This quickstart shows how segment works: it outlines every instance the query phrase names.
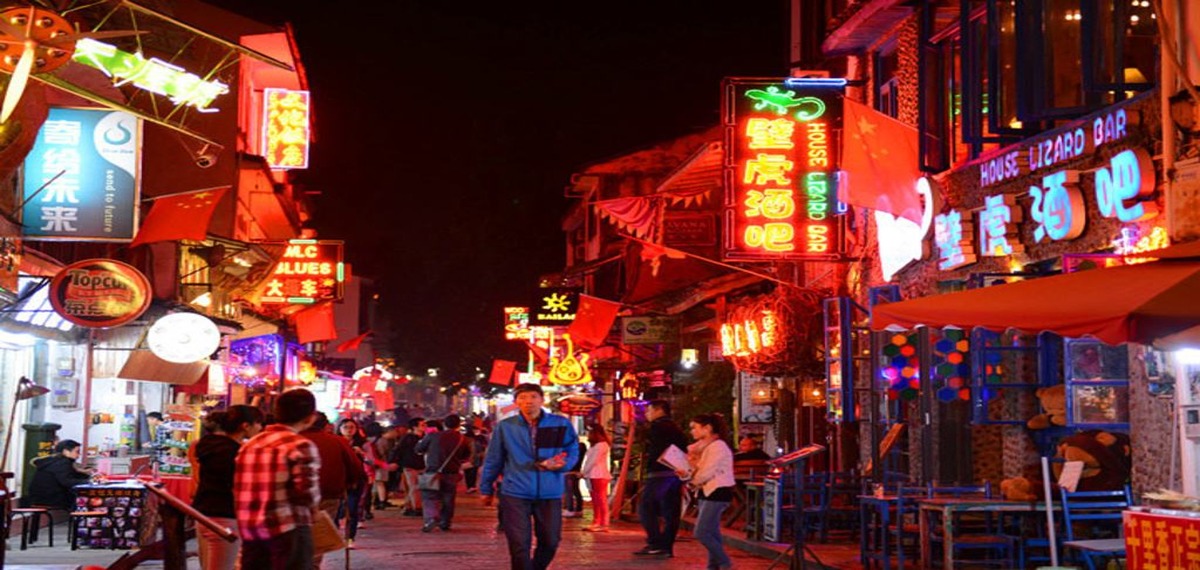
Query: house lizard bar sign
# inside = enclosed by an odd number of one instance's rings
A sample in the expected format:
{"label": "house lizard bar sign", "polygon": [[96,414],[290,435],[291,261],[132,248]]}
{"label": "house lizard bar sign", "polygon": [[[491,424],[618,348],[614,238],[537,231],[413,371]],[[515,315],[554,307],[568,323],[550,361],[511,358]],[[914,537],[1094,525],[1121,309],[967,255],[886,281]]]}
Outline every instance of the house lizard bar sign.
{"label": "house lizard bar sign", "polygon": [[53,309],[65,319],[79,326],[91,328],[109,328],[123,325],[141,316],[151,303],[150,285],[146,277],[134,267],[118,261],[106,259],[90,259],[68,265],[53,278],[50,284],[49,298]]}

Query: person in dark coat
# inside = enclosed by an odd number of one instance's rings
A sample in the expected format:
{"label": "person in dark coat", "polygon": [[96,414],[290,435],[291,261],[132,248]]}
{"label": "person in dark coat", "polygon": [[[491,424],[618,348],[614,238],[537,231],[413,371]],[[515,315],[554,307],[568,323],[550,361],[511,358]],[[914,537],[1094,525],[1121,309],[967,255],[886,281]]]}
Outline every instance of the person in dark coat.
{"label": "person in dark coat", "polygon": [[450,415],[444,420],[445,430],[427,434],[415,447],[417,453],[425,454],[425,473],[439,473],[439,491],[421,490],[424,522],[422,532],[431,532],[436,525],[444,531],[450,530],[454,513],[457,487],[462,478],[461,464],[472,456],[471,441],[459,431],[461,420],[458,415]]}
{"label": "person in dark coat", "polygon": [[55,453],[49,456],[35,459],[31,462],[36,470],[25,502],[27,506],[37,505],[63,509],[69,511],[74,510],[75,500],[73,490],[75,486],[90,482],[91,475],[77,468],[76,462],[81,456],[81,443],[68,439],[60,442],[54,447]]}
{"label": "person in dark coat", "polygon": [[646,467],[638,510],[640,521],[646,533],[646,547],[633,553],[637,555],[669,558],[673,557],[673,548],[680,524],[682,482],[671,468],[658,462],[658,458],[672,445],[684,451],[687,447],[686,439],[682,431],[670,416],[670,402],[663,400],[651,400],[646,409],[646,418],[649,423],[643,463]]}

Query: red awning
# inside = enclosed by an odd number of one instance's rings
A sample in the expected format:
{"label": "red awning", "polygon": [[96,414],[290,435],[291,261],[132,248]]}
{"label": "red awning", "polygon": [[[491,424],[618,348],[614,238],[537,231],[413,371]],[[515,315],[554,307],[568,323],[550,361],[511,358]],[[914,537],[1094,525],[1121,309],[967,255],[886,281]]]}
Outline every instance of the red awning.
{"label": "red awning", "polygon": [[[1068,337],[1090,336],[1110,344],[1129,342],[1147,344],[1200,326],[1200,259],[1161,261],[1102,269],[1096,269],[875,306],[872,311],[871,325],[874,330],[909,329],[919,326],[972,328],[977,327],[999,331],[1011,328],[1032,332],[1049,331]],[[1200,251],[1200,246],[1187,244],[1161,252],[1163,256],[1191,257],[1188,251]]]}

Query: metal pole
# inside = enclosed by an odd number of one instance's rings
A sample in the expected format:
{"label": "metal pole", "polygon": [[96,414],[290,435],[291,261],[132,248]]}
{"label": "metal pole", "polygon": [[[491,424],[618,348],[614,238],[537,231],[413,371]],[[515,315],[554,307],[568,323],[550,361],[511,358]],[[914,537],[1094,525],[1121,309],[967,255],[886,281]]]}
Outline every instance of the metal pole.
{"label": "metal pole", "polygon": [[83,425],[81,441],[81,445],[83,450],[82,456],[82,461],[86,466],[91,420],[91,409],[92,397],[94,358],[94,330],[89,330],[87,334],[84,384]]}

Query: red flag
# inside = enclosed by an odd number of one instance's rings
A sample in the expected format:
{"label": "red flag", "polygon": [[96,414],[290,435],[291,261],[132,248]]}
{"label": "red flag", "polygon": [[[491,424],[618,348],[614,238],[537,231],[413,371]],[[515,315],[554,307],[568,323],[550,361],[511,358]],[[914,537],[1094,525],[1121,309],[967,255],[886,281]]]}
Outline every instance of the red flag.
{"label": "red flag", "polygon": [[156,199],[130,246],[135,246],[150,243],[183,239],[203,240],[206,236],[209,223],[215,208],[227,189],[223,188],[215,190],[206,190],[175,195]]}
{"label": "red flag", "polygon": [[332,303],[323,303],[298,312],[291,317],[294,324],[299,342],[305,343],[336,339],[338,335],[336,331]]}
{"label": "red flag", "polygon": [[382,375],[376,370],[359,378],[356,382],[354,388],[354,392],[363,396],[370,395],[381,390],[379,384]]}
{"label": "red flag", "polygon": [[550,357],[548,349],[537,345],[536,342],[525,341],[530,352],[533,354],[535,362],[539,364],[548,363]]}
{"label": "red flag", "polygon": [[885,212],[920,223],[922,215],[922,205],[914,186],[919,176],[918,130],[850,99],[844,99],[844,137],[841,167],[848,179],[846,184],[839,185],[839,198],[842,202]]}
{"label": "red flag", "polygon": [[569,327],[567,331],[576,345],[586,348],[593,348],[602,344],[609,332],[621,306],[619,303],[585,295],[580,295],[579,306],[574,320]]}
{"label": "red flag", "polygon": [[373,331],[369,330],[345,342],[339,344],[335,347],[335,351],[340,353],[343,352],[354,352],[358,350],[361,345],[369,335],[373,334]]}
{"label": "red flag", "polygon": [[491,372],[489,379],[489,383],[507,386],[511,385],[517,362],[512,361],[500,360],[494,360]]}

